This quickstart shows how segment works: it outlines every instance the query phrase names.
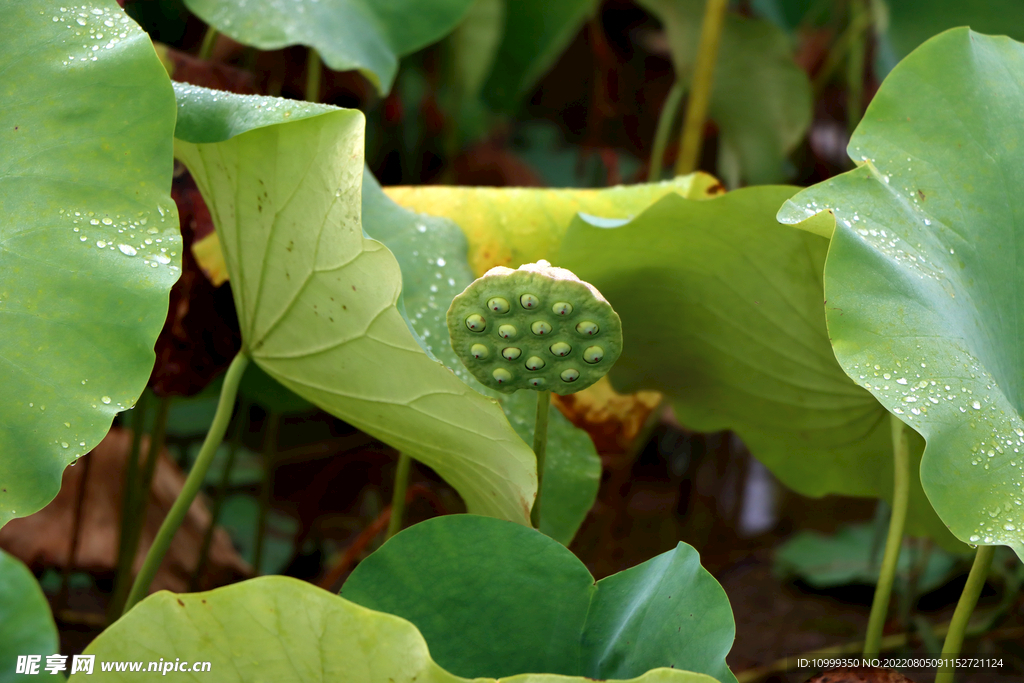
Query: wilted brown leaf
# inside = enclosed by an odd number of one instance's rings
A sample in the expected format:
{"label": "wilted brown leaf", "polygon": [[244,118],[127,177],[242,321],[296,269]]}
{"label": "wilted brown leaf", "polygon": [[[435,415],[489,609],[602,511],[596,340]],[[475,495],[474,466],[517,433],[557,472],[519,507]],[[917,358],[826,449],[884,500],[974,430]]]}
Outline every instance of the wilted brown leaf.
{"label": "wilted brown leaf", "polygon": [[856,668],[840,668],[820,674],[810,679],[807,683],[914,683],[912,680],[890,669],[878,667],[858,667]]}

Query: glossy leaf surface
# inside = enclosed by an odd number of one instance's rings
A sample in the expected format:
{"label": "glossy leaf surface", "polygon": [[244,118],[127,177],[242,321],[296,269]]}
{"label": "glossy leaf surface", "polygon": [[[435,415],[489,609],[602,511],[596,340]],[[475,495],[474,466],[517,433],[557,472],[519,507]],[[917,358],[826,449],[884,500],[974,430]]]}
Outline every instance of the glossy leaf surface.
{"label": "glossy leaf surface", "polygon": [[25,678],[15,673],[19,656],[38,655],[42,657],[39,669],[41,673],[46,662],[45,657],[59,652],[58,633],[46,597],[32,573],[18,560],[0,549],[0,683],[7,683]]}
{"label": "glossy leaf surface", "polygon": [[[357,679],[366,683],[471,683],[442,669],[431,657],[423,637],[412,624],[400,618],[370,610],[298,580],[284,577],[263,577],[203,593],[176,595],[163,591],[148,597],[94,640],[85,651],[103,661],[134,660],[174,662],[178,660],[210,662],[210,672],[194,674],[224,680],[257,681],[340,681]],[[630,683],[713,683],[714,679],[697,674],[659,668]],[[584,683],[582,679],[548,675],[528,675],[505,679],[502,683]],[[150,674],[104,673],[109,681],[133,681]],[[497,683],[479,679],[472,683]],[[80,674],[82,682],[92,680]]]}
{"label": "glossy leaf surface", "polygon": [[210,0],[184,0],[190,10],[219,31],[242,43],[264,50],[273,50],[292,45],[305,45],[316,49],[327,66],[338,71],[358,69],[383,93],[389,91],[398,67],[398,58],[441,39],[457,25],[473,0],[433,0],[429,2],[414,0],[392,0],[385,2],[370,0]]}
{"label": "glossy leaf surface", "polygon": [[96,445],[108,431],[115,413],[132,406],[144,388],[155,361],[153,346],[167,313],[168,291],[179,275],[180,243],[176,210],[170,196],[174,99],[170,83],[146,35],[111,0],[91,2],[64,9],[40,2],[7,3],[0,17],[4,45],[0,56],[0,220],[0,426],[0,525],[43,508],[56,495],[64,467]]}
{"label": "glossy leaf surface", "polygon": [[[671,397],[678,419],[689,428],[709,432],[731,428],[783,482],[805,495],[820,496],[828,493],[890,497],[892,489],[891,441],[888,415],[870,393],[850,380],[836,361],[829,343],[823,307],[822,270],[829,242],[823,237],[776,224],[775,209],[793,194],[795,188],[764,186],[738,190],[707,201],[691,201],[674,194],[663,198],[630,222],[608,229],[577,217],[564,238],[559,262],[599,288],[622,318],[625,350],[609,376],[619,390],[658,389]],[[929,534],[946,543],[955,543],[935,516],[916,481],[912,488],[910,533]]]}
{"label": "glossy leaf surface", "polygon": [[955,28],[925,43],[893,70],[878,92],[851,141],[849,151],[861,167],[801,192],[779,211],[780,220],[793,223],[824,210],[837,218],[825,272],[826,316],[835,353],[846,372],[928,441],[919,471],[925,492],[941,518],[962,542],[1009,546],[1024,558],[1024,357],[1021,353],[1021,330],[1024,325],[1024,200],[1017,189],[1024,183],[1024,165],[1020,156],[1024,95],[1018,74],[1024,71],[1024,45]]}
{"label": "glossy leaf surface", "polygon": [[730,603],[721,587],[700,565],[696,551],[685,544],[633,568],[597,582],[572,552],[536,531],[498,520],[468,515],[449,515],[417,524],[394,537],[358,566],[343,587],[342,596],[365,606],[409,619],[423,634],[439,664],[460,675],[504,677],[539,671],[600,678],[634,677],[659,666],[707,673],[723,683],[736,682],[724,661],[735,635]]}
{"label": "glossy leaf surface", "polygon": [[[515,434],[496,403],[475,392],[424,351],[410,331],[398,307],[402,281],[398,263],[382,244],[364,237],[361,222],[363,119],[359,112],[340,109],[291,121],[290,102],[271,98],[247,98],[252,107],[276,108],[281,123],[256,128],[221,142],[195,144],[179,138],[175,151],[192,173],[207,202],[223,247],[245,346],[258,366],[293,392],[433,468],[459,491],[470,510],[526,523],[536,489],[535,460],[529,447]],[[233,95],[179,85],[179,136],[202,127],[202,119],[220,114],[231,116]]]}

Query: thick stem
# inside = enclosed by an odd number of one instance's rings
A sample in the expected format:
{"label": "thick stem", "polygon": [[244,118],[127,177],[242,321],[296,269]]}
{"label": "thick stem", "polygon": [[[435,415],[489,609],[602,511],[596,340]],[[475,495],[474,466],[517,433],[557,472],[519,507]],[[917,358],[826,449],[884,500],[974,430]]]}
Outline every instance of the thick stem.
{"label": "thick stem", "polygon": [[305,93],[307,102],[318,102],[320,98],[320,93],[322,70],[322,63],[318,52],[311,47],[308,51],[307,68],[307,75]]}
{"label": "thick stem", "polygon": [[729,0],[707,0],[704,12],[698,49],[681,138],[681,147],[676,166],[676,175],[686,175],[696,170],[702,149],[704,128],[714,79],[714,74],[722,31]]}
{"label": "thick stem", "polygon": [[669,137],[673,129],[686,88],[683,80],[677,80],[670,89],[659,115],[648,172],[648,182],[656,182],[660,180],[664,161],[664,153],[667,146]]}
{"label": "thick stem", "polygon": [[126,533],[122,541],[124,546],[122,551],[127,559],[126,571],[122,581],[115,586],[108,612],[112,621],[120,615],[131,584],[131,573],[145,521],[149,500],[149,494],[159,455],[163,448],[171,400],[170,396],[161,398],[147,450],[147,458],[139,481],[134,484],[133,489],[136,493],[133,498],[133,507],[129,514],[128,521],[125,527]]}
{"label": "thick stem", "polygon": [[204,60],[209,60],[212,55],[213,49],[217,42],[218,32],[213,26],[208,26],[198,54],[198,58]]}
{"label": "thick stem", "polygon": [[865,657],[875,657],[879,654],[883,628],[885,623],[902,543],[908,505],[910,478],[909,443],[904,424],[896,416],[891,415],[894,473],[894,486],[892,510],[882,563],[869,618],[863,653]]}
{"label": "thick stem", "polygon": [[389,539],[399,532],[402,526],[411,461],[409,456],[405,452],[400,452],[394,480],[394,486],[391,507],[391,513],[386,534],[385,540]]}
{"label": "thick stem", "polygon": [[994,556],[995,546],[979,546],[970,573],[954,612],[943,646],[941,655],[942,663],[937,672],[935,683],[953,683],[955,668],[953,661],[960,653],[968,623],[986,580]]}
{"label": "thick stem", "polygon": [[257,524],[255,533],[253,557],[253,567],[255,575],[259,576],[265,542],[266,528],[273,483],[273,475],[275,466],[280,418],[280,414],[275,411],[271,411],[268,416],[268,420],[262,457],[263,463],[263,475],[261,483]]}
{"label": "thick stem", "polygon": [[549,409],[551,392],[547,391],[537,392],[537,408],[535,424],[533,447],[537,462],[537,495],[531,513],[531,520],[535,528],[539,529],[541,520],[540,511],[543,476],[545,467]]}
{"label": "thick stem", "polygon": [[200,490],[208,469],[223,438],[230,420],[239,383],[250,360],[244,348],[235,356],[225,376],[215,416],[202,447],[181,491],[160,528],[132,588],[123,612],[128,611],[145,596],[177,530],[186,516],[189,508]]}

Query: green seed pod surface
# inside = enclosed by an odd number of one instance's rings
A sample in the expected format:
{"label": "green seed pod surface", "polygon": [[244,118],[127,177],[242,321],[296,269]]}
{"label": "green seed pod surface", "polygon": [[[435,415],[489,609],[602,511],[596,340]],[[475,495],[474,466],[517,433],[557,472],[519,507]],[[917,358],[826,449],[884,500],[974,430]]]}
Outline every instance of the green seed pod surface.
{"label": "green seed pod surface", "polygon": [[[561,394],[574,393],[591,385],[607,373],[622,352],[621,323],[619,317],[596,288],[580,280],[570,272],[541,261],[536,264],[527,264],[516,270],[503,267],[493,268],[455,297],[448,311],[447,320],[453,348],[464,364],[480,382],[506,394],[521,389],[548,390]],[[506,340],[513,340],[516,346],[509,346]]]}

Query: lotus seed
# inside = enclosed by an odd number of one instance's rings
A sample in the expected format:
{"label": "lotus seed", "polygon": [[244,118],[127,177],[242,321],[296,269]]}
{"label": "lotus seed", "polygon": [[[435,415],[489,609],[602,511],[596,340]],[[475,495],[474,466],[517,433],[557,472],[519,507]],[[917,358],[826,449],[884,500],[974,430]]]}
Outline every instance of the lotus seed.
{"label": "lotus seed", "polygon": [[599,346],[591,346],[584,351],[583,357],[586,362],[591,364],[595,364],[601,361],[604,356],[604,350]]}
{"label": "lotus seed", "polygon": [[543,378],[533,377],[528,380],[528,384],[533,387],[540,387],[544,386],[546,382]]}
{"label": "lotus seed", "polygon": [[573,310],[573,306],[567,302],[556,302],[552,307],[552,312],[557,315],[564,316],[571,314]]}
{"label": "lotus seed", "polygon": [[594,336],[599,330],[599,326],[595,323],[591,321],[584,321],[576,324],[576,330],[581,334],[587,336]]}
{"label": "lotus seed", "polygon": [[496,313],[501,314],[509,312],[510,308],[509,302],[505,299],[501,297],[495,297],[488,300],[487,305],[488,308]]}
{"label": "lotus seed", "polygon": [[527,309],[535,309],[539,304],[539,299],[535,296],[531,294],[523,294],[520,298],[521,305]]}
{"label": "lotus seed", "polygon": [[491,374],[498,383],[503,384],[511,381],[512,377],[511,373],[507,370],[503,368],[497,368]]}
{"label": "lotus seed", "polygon": [[544,321],[536,321],[532,323],[531,328],[532,331],[535,335],[542,336],[550,333],[552,328],[550,324]]}
{"label": "lotus seed", "polygon": [[570,368],[563,371],[560,374],[561,379],[565,382],[569,382],[570,383],[575,381],[579,378],[580,374],[578,370]]}
{"label": "lotus seed", "polygon": [[521,354],[521,349],[513,347],[508,347],[502,350],[502,356],[509,361],[513,361],[519,358]]}
{"label": "lotus seed", "polygon": [[481,359],[485,358],[489,355],[489,351],[488,347],[482,344],[473,344],[470,350],[472,356],[477,359]]}
{"label": "lotus seed", "polygon": [[516,328],[512,325],[505,324],[498,327],[498,335],[505,339],[509,339],[514,338],[517,334]]}
{"label": "lotus seed", "polygon": [[527,369],[533,371],[541,369],[545,366],[545,361],[539,357],[535,356],[531,356],[526,362]]}
{"label": "lotus seed", "polygon": [[567,356],[571,352],[572,348],[567,342],[557,342],[552,344],[550,348],[551,353],[556,356],[563,357]]}
{"label": "lotus seed", "polygon": [[466,318],[466,324],[467,328],[475,332],[482,332],[486,327],[486,323],[483,317],[477,314],[473,314]]}

